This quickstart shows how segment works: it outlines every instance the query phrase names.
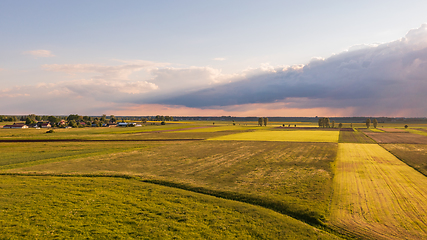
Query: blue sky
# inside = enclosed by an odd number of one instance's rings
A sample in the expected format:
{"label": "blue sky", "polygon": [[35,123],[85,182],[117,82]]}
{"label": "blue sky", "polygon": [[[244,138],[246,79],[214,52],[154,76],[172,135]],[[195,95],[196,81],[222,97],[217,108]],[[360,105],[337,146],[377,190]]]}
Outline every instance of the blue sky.
{"label": "blue sky", "polygon": [[[190,1],[0,1],[0,114],[81,114],[178,115],[293,116],[338,115],[426,116],[427,109],[415,103],[424,96],[417,92],[426,86],[426,80],[422,77],[426,42],[423,25],[427,20],[425,13],[427,1]],[[398,90],[394,87],[416,98],[399,103],[388,104],[387,94]],[[343,64],[334,64],[334,60],[347,64],[352,61],[364,66],[369,62],[375,63],[351,73],[342,71]],[[378,49],[386,48],[388,53],[393,44],[400,46],[404,51],[396,50],[383,60],[384,51]],[[401,41],[412,28],[421,32],[412,37],[412,41]],[[413,56],[415,50],[417,57],[411,60],[412,65],[397,63],[404,57]],[[343,100],[342,96],[351,96],[357,85],[361,88],[353,94],[362,97]],[[51,104],[32,105],[33,102],[47,102]],[[354,46],[364,44],[365,48],[357,50]],[[247,84],[255,85],[255,89],[248,89]],[[330,89],[318,93],[314,89]],[[413,86],[402,89],[403,83]],[[387,75],[389,67],[393,74]]]}

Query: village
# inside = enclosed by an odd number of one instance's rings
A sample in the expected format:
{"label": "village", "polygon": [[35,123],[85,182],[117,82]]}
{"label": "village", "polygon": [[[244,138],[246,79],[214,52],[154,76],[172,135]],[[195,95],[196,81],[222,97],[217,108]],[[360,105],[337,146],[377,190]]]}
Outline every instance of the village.
{"label": "village", "polygon": [[141,119],[141,122],[132,122],[126,121],[122,118],[121,122],[117,122],[116,118],[112,115],[108,118],[104,115],[100,117],[80,116],[76,114],[74,116],[73,114],[63,118],[53,116],[43,117],[30,114],[30,115],[21,117],[18,122],[18,118],[14,118],[15,121],[11,124],[0,126],[5,129],[24,129],[33,128],[37,129],[50,128],[72,128],[95,127],[139,127],[143,125],[140,123],[145,123],[147,119]]}

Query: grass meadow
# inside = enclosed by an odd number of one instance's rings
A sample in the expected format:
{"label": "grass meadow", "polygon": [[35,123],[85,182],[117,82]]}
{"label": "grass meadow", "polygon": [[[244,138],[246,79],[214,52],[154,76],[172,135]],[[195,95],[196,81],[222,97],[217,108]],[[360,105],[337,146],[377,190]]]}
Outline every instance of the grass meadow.
{"label": "grass meadow", "polygon": [[426,144],[422,144],[425,125],[415,125],[402,132],[402,124],[384,124],[384,131],[371,131],[362,124],[353,124],[354,129],[318,129],[315,123],[273,123],[266,127],[256,126],[256,122],[207,122],[189,121],[162,125],[150,125],[132,128],[99,128],[55,129],[54,133],[48,134],[45,129],[0,129],[0,239],[53,239],[57,238],[94,239],[114,238],[119,239],[344,239],[363,238],[369,239],[408,238],[426,238],[426,179]]}
{"label": "grass meadow", "polygon": [[2,238],[42,239],[59,238],[88,239],[271,239],[286,238],[311,239],[315,237],[319,239],[338,239],[334,236],[285,215],[263,208],[238,202],[213,197],[182,190],[142,182],[134,179],[79,177],[42,177],[20,176],[1,176],[0,181],[0,187],[2,194],[0,198],[0,225]]}

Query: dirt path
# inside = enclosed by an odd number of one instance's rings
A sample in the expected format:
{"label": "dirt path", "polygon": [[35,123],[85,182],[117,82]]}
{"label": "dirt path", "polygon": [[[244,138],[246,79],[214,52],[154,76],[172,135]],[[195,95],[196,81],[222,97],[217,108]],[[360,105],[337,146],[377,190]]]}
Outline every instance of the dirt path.
{"label": "dirt path", "polygon": [[136,141],[148,142],[153,141],[197,141],[204,140],[206,139],[202,139],[196,138],[198,139],[116,139],[118,140],[110,139],[96,139],[92,140],[84,139],[21,139],[14,139],[8,140],[0,139],[0,142],[107,142]]}
{"label": "dirt path", "polygon": [[374,239],[427,239],[427,178],[402,162],[377,144],[365,144],[339,143],[336,167],[336,174],[334,180],[334,194],[331,209],[331,223],[339,229],[343,229],[355,233],[363,238]]}

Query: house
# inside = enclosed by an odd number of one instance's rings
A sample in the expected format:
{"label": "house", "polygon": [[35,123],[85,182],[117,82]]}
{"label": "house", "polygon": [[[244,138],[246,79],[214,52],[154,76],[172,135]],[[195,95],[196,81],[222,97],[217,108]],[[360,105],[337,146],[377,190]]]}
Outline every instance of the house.
{"label": "house", "polygon": [[21,129],[28,128],[28,126],[24,124],[20,123],[16,124],[18,123],[14,123],[13,125],[7,125],[3,126],[3,128],[14,129]]}
{"label": "house", "polygon": [[50,128],[51,126],[52,125],[48,122],[45,122],[39,121],[37,124],[38,127],[43,128]]}
{"label": "house", "polygon": [[129,124],[125,122],[120,122],[116,124],[118,125],[116,126],[126,126]]}
{"label": "house", "polygon": [[51,126],[51,124],[49,123],[43,123],[39,126],[42,128],[50,128]]}

